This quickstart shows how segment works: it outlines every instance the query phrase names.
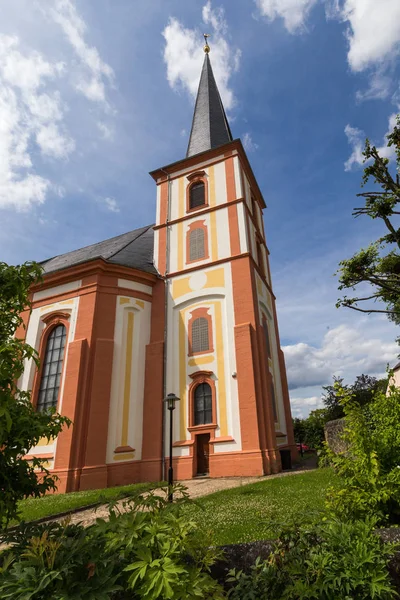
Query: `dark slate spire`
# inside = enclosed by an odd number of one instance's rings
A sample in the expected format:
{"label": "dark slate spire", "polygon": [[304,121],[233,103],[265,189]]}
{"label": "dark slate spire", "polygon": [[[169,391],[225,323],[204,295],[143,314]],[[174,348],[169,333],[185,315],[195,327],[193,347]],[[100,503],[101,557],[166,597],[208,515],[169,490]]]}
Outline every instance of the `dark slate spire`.
{"label": "dark slate spire", "polygon": [[232,141],[232,136],[225,112],[213,73],[209,56],[209,47],[206,40],[204,61],[197,95],[187,153],[186,157],[189,157]]}

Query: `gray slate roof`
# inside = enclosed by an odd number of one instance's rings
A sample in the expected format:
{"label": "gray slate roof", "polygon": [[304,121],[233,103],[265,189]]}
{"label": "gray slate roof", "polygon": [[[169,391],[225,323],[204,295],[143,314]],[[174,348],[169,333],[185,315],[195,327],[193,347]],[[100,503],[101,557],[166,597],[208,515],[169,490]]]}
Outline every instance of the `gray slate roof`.
{"label": "gray slate roof", "polygon": [[232,136],[220,95],[214,77],[208,53],[206,53],[204,61],[198,90],[188,148],[186,157],[189,157],[232,141]]}
{"label": "gray slate roof", "polygon": [[57,256],[42,262],[45,274],[61,270],[89,261],[99,258],[103,259],[110,263],[116,264],[133,268],[153,274],[158,274],[153,264],[153,258],[154,236],[153,225],[149,225],[89,246]]}

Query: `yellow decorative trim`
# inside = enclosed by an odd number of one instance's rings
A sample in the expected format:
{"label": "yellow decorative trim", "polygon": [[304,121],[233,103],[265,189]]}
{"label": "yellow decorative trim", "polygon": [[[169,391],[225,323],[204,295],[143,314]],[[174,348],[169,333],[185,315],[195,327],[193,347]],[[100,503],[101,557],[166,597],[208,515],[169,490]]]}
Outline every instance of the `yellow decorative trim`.
{"label": "yellow decorative trim", "polygon": [[114,456],[113,459],[115,461],[130,460],[134,458],[135,454],[136,453],[132,452],[130,453],[122,453]]}
{"label": "yellow decorative trim", "polygon": [[211,165],[208,170],[209,180],[209,205],[212,207],[216,205],[215,181],[215,169],[214,165]]}
{"label": "yellow decorative trim", "polygon": [[204,287],[206,288],[210,288],[225,287],[225,272],[224,268],[218,268],[220,269],[215,269],[211,271],[206,272],[207,281]]}
{"label": "yellow decorative trim", "polygon": [[212,363],[214,360],[214,356],[212,355],[208,355],[207,356],[203,356],[195,357],[190,359],[189,358],[188,365],[192,367],[195,366],[203,365]]}
{"label": "yellow decorative trim", "polygon": [[59,304],[64,306],[67,305],[72,305],[73,303],[73,299],[68,299],[70,300],[66,300],[59,303]]}
{"label": "yellow decorative trim", "polygon": [[186,345],[185,314],[186,310],[185,309],[179,312],[179,373],[180,395],[180,401],[179,405],[180,411],[180,440],[186,439],[186,421],[187,417],[186,400],[186,380],[187,376],[186,369]]}
{"label": "yellow decorative trim", "polygon": [[189,285],[189,281],[190,277],[184,277],[184,278],[173,280],[172,285],[172,296],[175,300],[176,299],[192,291]]}
{"label": "yellow decorative trim", "polygon": [[214,302],[215,318],[215,333],[217,356],[217,374],[218,372],[217,404],[219,407],[219,414],[220,436],[224,437],[228,435],[227,419],[226,400],[225,366],[224,353],[224,343],[222,321],[222,317],[221,302]]}
{"label": "yellow decorative trim", "polygon": [[181,177],[179,180],[179,217],[181,217],[185,216],[185,190],[186,184],[185,177]]}
{"label": "yellow decorative trim", "polygon": [[131,299],[127,297],[121,297],[119,300],[119,304],[121,305],[130,303]]}
{"label": "yellow decorative trim", "polygon": [[49,441],[46,437],[42,437],[38,442],[36,446],[37,447],[44,447],[53,444],[56,439],[57,438],[50,438],[50,440]]}
{"label": "yellow decorative trim", "polygon": [[144,301],[138,300],[136,300],[136,305],[137,305],[143,309],[144,309],[145,305]]}
{"label": "yellow decorative trim", "polygon": [[40,308],[40,312],[43,312],[48,310],[54,308],[55,304],[48,304],[50,305],[46,305]]}
{"label": "yellow decorative trim", "polygon": [[[183,270],[184,262],[184,239],[183,241],[184,233],[183,222],[179,222],[177,226],[177,263],[178,261],[177,270],[179,271]],[[178,190],[179,198],[179,216],[183,216],[184,212],[184,204],[185,184],[184,179],[182,176],[179,180],[179,192]]]}
{"label": "yellow decorative trim", "polygon": [[[210,212],[210,222],[211,244],[211,260],[214,261],[218,260],[218,241],[217,222],[217,218],[216,211]],[[210,206],[216,206],[215,182],[214,166],[209,166],[209,175],[210,197]]]}
{"label": "yellow decorative trim", "polygon": [[129,412],[130,406],[131,377],[132,367],[133,344],[134,328],[134,315],[133,311],[129,311],[127,317],[128,317],[127,324],[126,347],[125,378],[124,379],[124,395],[123,408],[122,421],[121,446],[126,446],[128,441]]}

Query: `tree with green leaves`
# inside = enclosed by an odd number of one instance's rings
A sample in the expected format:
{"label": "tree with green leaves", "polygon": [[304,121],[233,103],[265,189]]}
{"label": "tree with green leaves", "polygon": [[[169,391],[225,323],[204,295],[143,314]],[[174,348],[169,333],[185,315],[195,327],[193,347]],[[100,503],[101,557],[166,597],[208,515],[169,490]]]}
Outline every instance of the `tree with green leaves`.
{"label": "tree with green leaves", "polygon": [[344,417],[344,412],[343,407],[337,392],[338,387],[345,390],[353,396],[355,402],[362,406],[367,404],[372,401],[375,392],[385,392],[387,387],[388,382],[387,378],[378,379],[372,376],[363,374],[356,377],[355,382],[351,385],[345,385],[341,377],[333,376],[333,385],[323,386],[324,393],[322,397],[326,412],[327,421],[338,419]]}
{"label": "tree with green leaves", "polygon": [[60,433],[64,425],[69,425],[69,420],[54,412],[38,412],[32,405],[29,392],[21,390],[18,386],[18,382],[23,372],[26,360],[34,360],[38,365],[38,358],[35,350],[16,335],[23,324],[22,312],[30,309],[29,288],[41,278],[41,267],[34,263],[26,263],[20,266],[11,266],[0,262],[0,450],[0,529],[18,515],[18,501],[31,496],[37,497],[56,489],[56,478],[44,467],[43,460],[35,458],[29,461],[25,458],[31,448],[37,445],[41,438],[54,438]]}
{"label": "tree with green leaves", "polygon": [[336,307],[344,306],[363,313],[382,313],[397,324],[400,324],[400,227],[398,227],[397,217],[400,213],[400,180],[399,176],[400,166],[400,114],[393,130],[387,137],[387,147],[395,151],[397,174],[390,173],[390,162],[367,138],[363,154],[366,165],[363,177],[363,186],[371,179],[380,189],[357,194],[365,200],[364,206],[353,209],[353,215],[357,217],[365,215],[373,219],[380,219],[386,229],[386,233],[368,246],[362,249],[351,258],[339,262],[339,290],[355,290],[356,296],[345,296],[337,301]]}

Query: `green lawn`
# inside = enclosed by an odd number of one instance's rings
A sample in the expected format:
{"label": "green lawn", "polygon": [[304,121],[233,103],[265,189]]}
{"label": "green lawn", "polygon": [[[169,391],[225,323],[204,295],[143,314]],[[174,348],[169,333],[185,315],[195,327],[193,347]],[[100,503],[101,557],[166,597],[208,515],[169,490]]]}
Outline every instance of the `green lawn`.
{"label": "green lawn", "polygon": [[41,498],[33,498],[24,500],[19,503],[19,507],[21,518],[25,521],[29,521],[38,519],[89,505],[103,500],[108,501],[122,495],[127,495],[135,491],[141,491],[154,486],[154,484],[142,483],[103,489],[92,490],[62,494],[47,495]]}
{"label": "green lawn", "polygon": [[320,512],[324,507],[325,492],[328,487],[335,484],[337,478],[331,469],[325,468],[268,480],[215,493],[197,500],[196,504],[184,508],[200,526],[201,530],[210,534],[212,543],[220,545],[274,538],[278,524],[297,523],[320,518]]}

